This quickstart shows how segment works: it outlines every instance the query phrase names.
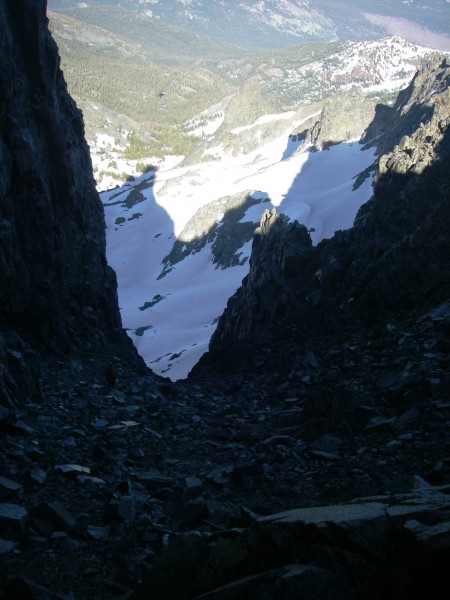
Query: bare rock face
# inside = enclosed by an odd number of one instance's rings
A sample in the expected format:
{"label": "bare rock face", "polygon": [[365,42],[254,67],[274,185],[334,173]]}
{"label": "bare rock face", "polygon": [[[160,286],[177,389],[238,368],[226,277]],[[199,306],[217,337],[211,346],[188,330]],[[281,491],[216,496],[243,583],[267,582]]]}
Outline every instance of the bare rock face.
{"label": "bare rock face", "polygon": [[117,302],[115,275],[106,263],[104,223],[102,208],[96,189],[81,113],[67,92],[56,45],[47,30],[46,0],[0,0],[0,34],[2,42],[0,65],[0,233],[0,400],[12,404],[19,395],[24,399],[35,392],[31,383],[36,378],[28,373],[37,363],[37,354],[44,352],[69,353],[75,350],[100,348],[108,341],[124,339]]}
{"label": "bare rock face", "polygon": [[[255,356],[251,348],[260,330],[268,331],[273,323],[284,314],[292,291],[291,284],[297,286],[297,277],[300,272],[310,271],[311,259],[313,254],[311,240],[306,228],[298,223],[288,224],[283,216],[273,216],[266,225],[263,214],[261,226],[256,230],[252,250],[249,273],[244,279],[241,287],[231,299],[210,344],[210,356],[222,368],[234,370],[234,367],[247,368],[246,351],[247,346],[249,360],[252,361]],[[268,333],[269,338],[273,339],[272,333]]]}
{"label": "bare rock face", "polygon": [[170,252],[163,260],[164,267],[159,279],[171,271],[174,265],[180,262],[190,255],[201,250],[207,243],[211,243],[211,247],[214,264],[223,269],[246,262],[246,257],[242,259],[240,250],[244,243],[252,239],[254,228],[253,220],[243,221],[246,211],[252,206],[268,201],[253,198],[250,191],[231,196],[227,196],[211,202],[200,208],[187,223],[174,243]]}
{"label": "bare rock face", "polygon": [[380,156],[396,151],[396,147],[405,136],[412,136],[418,129],[427,130],[427,135],[433,135],[436,131],[436,124],[443,120],[448,120],[448,89],[450,82],[450,63],[448,58],[443,57],[429,60],[422,69],[418,71],[407,88],[400,92],[393,107],[387,107],[379,104],[376,108],[376,115],[363,137],[363,141],[376,144],[378,152]]}
{"label": "bare rock face", "polygon": [[318,121],[311,129],[306,140],[309,143],[313,143],[316,147],[321,148],[344,141],[360,138],[365,132],[375,115],[375,105],[373,101],[365,96],[360,87],[355,87],[339,93],[326,101]]}

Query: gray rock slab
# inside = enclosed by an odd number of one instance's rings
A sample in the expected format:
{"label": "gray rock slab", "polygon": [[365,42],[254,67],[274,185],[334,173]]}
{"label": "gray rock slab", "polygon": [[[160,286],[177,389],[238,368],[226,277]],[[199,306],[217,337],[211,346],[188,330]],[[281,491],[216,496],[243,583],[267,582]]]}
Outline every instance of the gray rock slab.
{"label": "gray rock slab", "polygon": [[0,476],[0,502],[7,500],[19,494],[21,490],[21,485],[16,482],[9,479],[5,477]]}
{"label": "gray rock slab", "polygon": [[11,503],[0,503],[0,529],[7,539],[18,540],[25,532],[28,519],[28,511],[23,506]]}

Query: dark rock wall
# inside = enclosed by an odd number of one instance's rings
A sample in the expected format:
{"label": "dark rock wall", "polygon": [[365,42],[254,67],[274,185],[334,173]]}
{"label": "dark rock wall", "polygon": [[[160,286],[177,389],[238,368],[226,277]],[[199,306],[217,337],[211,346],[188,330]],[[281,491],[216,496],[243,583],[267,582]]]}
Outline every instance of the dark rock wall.
{"label": "dark rock wall", "polygon": [[[26,395],[24,380],[33,378],[28,369],[34,352],[63,352],[102,347],[107,341],[123,339],[117,300],[115,275],[107,264],[105,254],[105,228],[102,208],[96,189],[81,113],[68,93],[56,45],[48,31],[45,0],[0,0],[0,337],[0,399],[12,402],[14,397]],[[12,363],[23,362],[22,366],[13,369]]]}
{"label": "dark rock wall", "polygon": [[[376,105],[376,116],[363,136],[362,141],[376,145],[379,155],[389,154],[405,135],[409,136],[419,128],[433,121],[433,117],[440,113],[442,105],[447,105],[442,95],[449,87],[449,72],[450,62],[448,58],[437,57],[429,60],[416,74],[408,86],[400,92],[394,106]],[[447,118],[449,113],[444,108]]]}
{"label": "dark rock wall", "polygon": [[313,275],[315,263],[311,240],[305,227],[297,223],[289,224],[283,216],[279,216],[265,229],[260,227],[256,231],[253,243],[249,274],[243,280],[241,288],[230,299],[210,344],[210,351],[205,360],[211,359],[221,369],[229,370],[250,368],[250,364],[258,365],[264,363],[275,342],[277,335],[276,323],[283,319],[294,296],[298,294],[302,285],[295,276],[301,271],[305,280]]}

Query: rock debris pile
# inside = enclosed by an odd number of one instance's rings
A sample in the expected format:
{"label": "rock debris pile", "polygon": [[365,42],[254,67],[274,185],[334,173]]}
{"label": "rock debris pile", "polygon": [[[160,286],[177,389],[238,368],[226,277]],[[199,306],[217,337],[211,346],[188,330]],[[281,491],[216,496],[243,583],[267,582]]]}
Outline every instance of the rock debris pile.
{"label": "rock debris pile", "polygon": [[[245,585],[237,596],[210,595],[206,597],[271,597],[258,591],[269,576],[276,597],[289,598],[278,590],[289,573],[287,589],[303,574],[300,546],[297,559],[285,556],[282,563],[259,540],[275,513],[299,508],[348,503],[356,498],[377,496],[376,519],[386,503],[395,507],[414,501],[405,499],[408,490],[439,496],[439,511],[422,498],[420,511],[409,507],[401,524],[414,520],[413,537],[437,530],[439,552],[449,552],[446,526],[450,467],[448,381],[442,376],[448,355],[437,347],[448,337],[436,332],[450,316],[450,308],[431,315],[419,332],[404,333],[395,345],[391,332],[385,333],[390,342],[377,350],[367,347],[361,364],[355,339],[324,354],[305,353],[302,365],[285,381],[225,375],[220,386],[215,379],[174,384],[118,365],[116,386],[106,387],[98,359],[67,363],[49,362],[42,384],[43,400],[22,410],[1,411],[0,539],[4,598],[24,597],[37,598],[127,598],[140,588],[137,597],[188,598],[250,575],[257,575],[252,596]],[[157,583],[169,560],[171,573],[178,573],[195,543],[196,569],[202,570],[209,563],[201,546],[218,547],[209,579],[192,579],[189,593]],[[263,557],[259,566],[241,556],[244,540],[255,535]],[[413,566],[401,562],[407,575],[402,593],[413,585]],[[372,507],[366,517],[350,527],[372,528]],[[317,577],[324,564],[319,560],[307,575]],[[292,545],[280,529],[278,544]],[[383,571],[385,589],[391,589],[390,576]],[[351,398],[352,412],[345,400]]]}

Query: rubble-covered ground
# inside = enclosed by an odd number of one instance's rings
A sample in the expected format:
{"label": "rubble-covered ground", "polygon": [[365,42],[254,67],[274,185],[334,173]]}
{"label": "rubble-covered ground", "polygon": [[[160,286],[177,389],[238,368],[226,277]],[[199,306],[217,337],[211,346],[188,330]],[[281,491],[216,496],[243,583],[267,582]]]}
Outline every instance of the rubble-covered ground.
{"label": "rubble-covered ground", "polygon": [[[350,337],[343,346],[324,348],[316,343],[316,352],[305,349],[301,366],[284,381],[267,373],[243,379],[234,376],[176,383],[141,374],[116,361],[117,381],[113,387],[106,386],[103,359],[95,356],[69,361],[56,359],[48,362],[42,386],[42,402],[0,414],[1,457],[0,462],[0,549],[2,598],[127,598],[175,534],[194,531],[215,533],[250,526],[258,517],[294,508],[342,503],[355,498],[390,494],[393,504],[397,494],[447,483],[450,475],[448,354],[450,307],[441,310],[409,328],[393,325],[373,342]],[[334,419],[348,393],[354,409],[344,418]],[[324,417],[341,424],[322,435]]]}

